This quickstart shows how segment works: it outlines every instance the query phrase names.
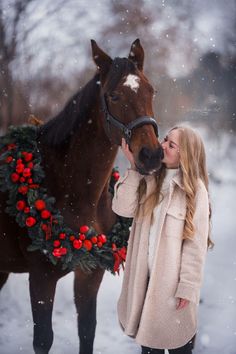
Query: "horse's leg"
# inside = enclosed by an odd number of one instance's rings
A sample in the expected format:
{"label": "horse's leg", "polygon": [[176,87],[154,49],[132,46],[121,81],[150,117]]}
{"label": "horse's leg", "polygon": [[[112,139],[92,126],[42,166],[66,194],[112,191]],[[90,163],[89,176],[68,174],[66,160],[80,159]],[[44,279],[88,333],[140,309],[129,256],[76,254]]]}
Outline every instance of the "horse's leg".
{"label": "horse's leg", "polygon": [[34,326],[34,335],[33,344],[34,350],[36,354],[44,354],[48,353],[51,347],[53,341],[52,318],[52,312],[56,285],[58,278],[50,272],[45,272],[46,269],[40,268],[41,264],[38,264],[36,268],[30,270],[29,280],[31,303]]}
{"label": "horse's leg", "polygon": [[1,289],[6,282],[8,278],[9,274],[10,273],[6,273],[0,272],[0,291]]}
{"label": "horse's leg", "polygon": [[98,268],[90,274],[86,274],[79,270],[75,270],[74,287],[74,297],[78,315],[78,331],[80,342],[80,354],[93,354],[93,344],[95,335],[96,323],[96,308],[97,296],[98,290],[104,274],[104,270]]}

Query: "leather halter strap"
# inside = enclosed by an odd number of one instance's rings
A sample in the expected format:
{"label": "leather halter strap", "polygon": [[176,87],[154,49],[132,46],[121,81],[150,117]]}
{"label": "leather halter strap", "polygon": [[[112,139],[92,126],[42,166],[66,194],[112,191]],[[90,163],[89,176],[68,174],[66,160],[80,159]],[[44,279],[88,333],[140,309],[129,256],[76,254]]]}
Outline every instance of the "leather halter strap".
{"label": "leather halter strap", "polygon": [[147,116],[143,116],[139,117],[127,124],[126,125],[121,122],[109,112],[105,97],[104,95],[101,96],[102,104],[102,111],[104,112],[105,116],[105,120],[107,125],[107,129],[106,129],[108,137],[111,141],[111,137],[109,135],[110,129],[110,125],[114,126],[122,131],[122,134],[125,139],[127,144],[130,144],[131,139],[132,135],[132,130],[139,127],[147,124],[151,124],[154,128],[155,133],[158,138],[158,126],[155,119],[153,117]]}

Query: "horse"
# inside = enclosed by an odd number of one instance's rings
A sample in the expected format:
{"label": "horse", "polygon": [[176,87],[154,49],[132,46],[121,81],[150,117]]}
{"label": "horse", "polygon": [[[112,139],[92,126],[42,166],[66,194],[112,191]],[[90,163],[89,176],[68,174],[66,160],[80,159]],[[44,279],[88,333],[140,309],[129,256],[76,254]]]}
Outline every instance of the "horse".
{"label": "horse", "polygon": [[[42,157],[42,164],[45,174],[44,185],[48,193],[56,198],[56,207],[60,210],[68,226],[78,231],[79,225],[92,225],[98,232],[106,234],[115,222],[117,217],[111,209],[112,198],[108,188],[111,172],[121,141],[124,137],[134,155],[137,170],[144,175],[160,169],[163,152],[158,137],[157,123],[153,116],[152,102],[154,90],[143,72],[144,51],[139,39],[132,43],[128,57],[113,59],[100,48],[95,41],[91,39],[92,56],[97,69],[92,79],[70,99],[61,112],[40,127],[37,137],[37,145]],[[62,269],[60,262],[54,266],[43,253],[38,251],[30,252],[27,249],[30,243],[26,228],[20,228],[14,219],[5,212],[7,197],[6,193],[0,193],[0,289],[6,283],[9,273],[29,272],[29,287],[34,328],[33,345],[35,354],[47,354],[53,343],[52,312],[57,281],[68,273],[69,269]],[[80,341],[79,354],[92,354],[96,325],[96,298],[105,270],[97,266],[92,272],[86,272],[78,266],[74,270],[74,298],[78,319],[78,333]]]}

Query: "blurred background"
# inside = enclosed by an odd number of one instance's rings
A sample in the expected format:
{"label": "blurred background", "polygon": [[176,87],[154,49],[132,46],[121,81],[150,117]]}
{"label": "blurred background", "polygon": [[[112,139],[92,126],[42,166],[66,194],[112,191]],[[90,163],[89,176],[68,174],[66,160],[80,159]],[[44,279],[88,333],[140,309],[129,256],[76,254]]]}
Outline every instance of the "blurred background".
{"label": "blurred background", "polygon": [[[235,0],[88,0],[0,0],[0,135],[4,133],[10,124],[26,123],[31,113],[45,122],[62,109],[68,99],[92,77],[96,69],[91,56],[90,39],[95,39],[100,47],[112,57],[128,55],[133,40],[139,37],[145,51],[144,71],[157,92],[154,102],[154,110],[162,135],[170,127],[179,122],[186,122],[197,129],[203,137],[206,148],[210,181],[210,192],[213,212],[212,221],[212,238],[216,244],[214,250],[208,254],[199,313],[199,329],[194,354],[236,354],[236,249],[235,220],[236,180],[235,174],[236,158],[236,6]],[[30,310],[27,275],[12,275],[0,294],[0,350],[1,354],[32,353],[32,335],[33,325]],[[98,324],[94,353],[99,354],[135,354],[141,352],[134,342],[123,335],[117,322],[116,304],[120,291],[122,275],[118,278],[106,273],[98,298]],[[55,338],[51,352],[57,354],[78,353],[78,342],[75,309],[73,305],[73,273],[59,281],[53,318]],[[119,152],[116,162],[122,173],[128,165]]]}
{"label": "blurred background", "polygon": [[199,0],[137,0],[133,1],[123,0],[55,0],[1,0],[0,5],[0,128],[3,132],[9,124],[18,124],[26,121],[30,112],[45,121],[60,110],[69,98],[73,94],[91,78],[96,69],[91,56],[90,38],[95,39],[101,47],[113,57],[128,55],[131,43],[139,37],[146,53],[145,62],[145,73],[157,91],[154,107],[159,124],[169,126],[180,120],[191,120],[209,126],[214,133],[220,130],[226,130],[233,134],[236,129],[235,99],[236,61],[235,34],[236,30],[236,8],[234,0],[213,0],[209,1]]}

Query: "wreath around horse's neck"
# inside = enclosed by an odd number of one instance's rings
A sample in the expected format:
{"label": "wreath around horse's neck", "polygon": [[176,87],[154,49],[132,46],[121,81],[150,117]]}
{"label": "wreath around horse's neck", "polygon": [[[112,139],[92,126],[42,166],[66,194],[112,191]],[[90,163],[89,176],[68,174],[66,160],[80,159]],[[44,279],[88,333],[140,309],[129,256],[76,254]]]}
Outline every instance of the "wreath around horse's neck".
{"label": "wreath around horse's neck", "polygon": [[[16,221],[20,227],[27,227],[28,233],[31,240],[31,244],[28,248],[29,252],[38,250],[47,256],[54,265],[60,262],[63,269],[73,270],[78,266],[85,271],[90,271],[98,267],[111,271],[112,273],[119,272],[120,264],[123,264],[125,260],[127,243],[129,235],[129,230],[132,220],[117,216],[117,221],[108,234],[98,234],[93,228],[86,225],[81,225],[78,231],[74,231],[65,224],[64,219],[60,212],[55,206],[55,198],[47,195],[47,190],[41,185],[45,175],[41,165],[41,156],[37,146],[37,142],[38,128],[34,126],[24,125],[20,127],[11,127],[6,135],[0,138],[0,190],[3,192],[9,192],[6,211],[9,215],[14,216]],[[119,176],[118,170],[114,168],[110,180],[109,190],[113,195],[114,191],[114,185]]]}

